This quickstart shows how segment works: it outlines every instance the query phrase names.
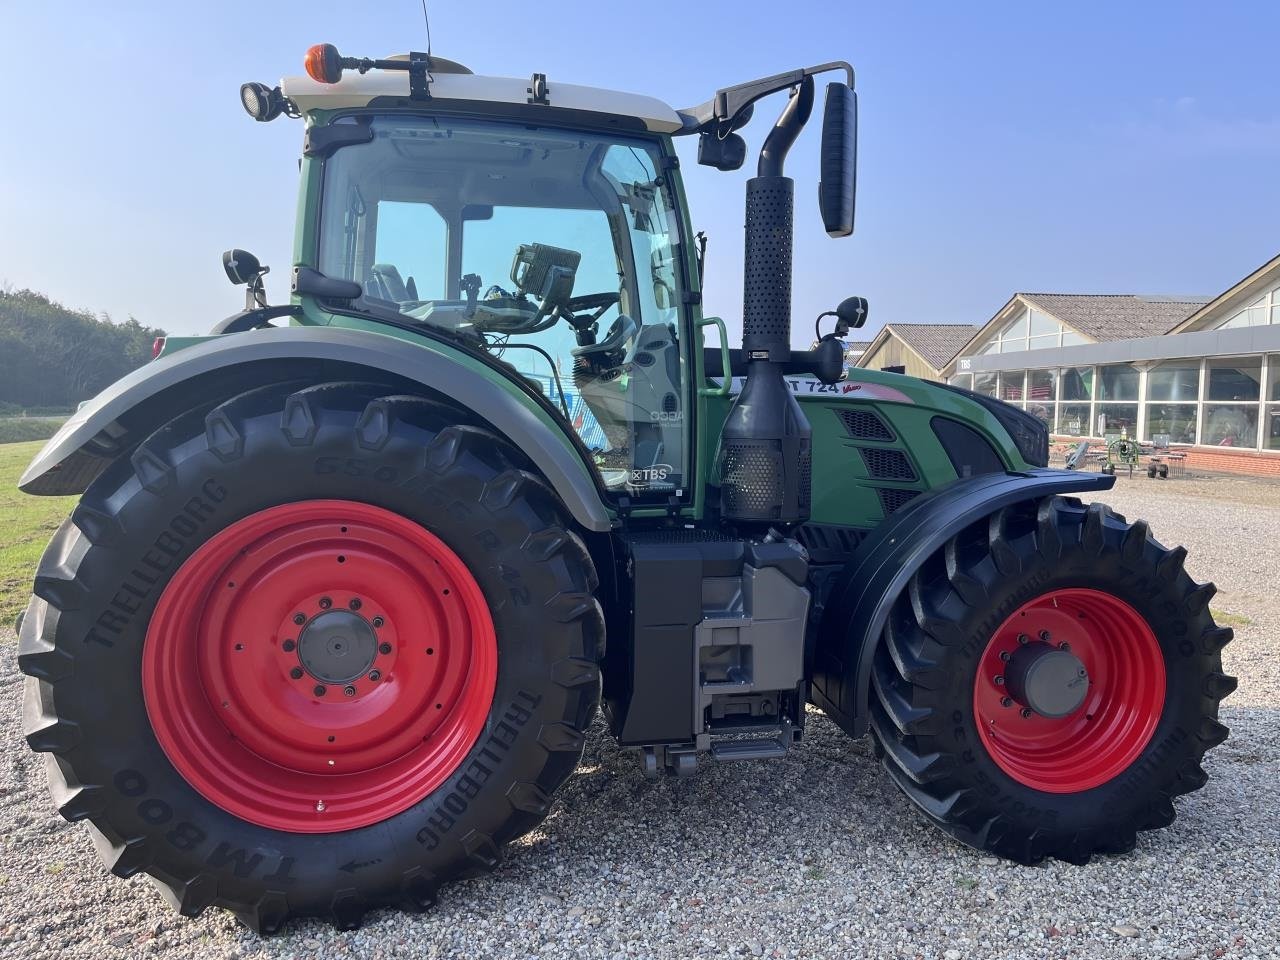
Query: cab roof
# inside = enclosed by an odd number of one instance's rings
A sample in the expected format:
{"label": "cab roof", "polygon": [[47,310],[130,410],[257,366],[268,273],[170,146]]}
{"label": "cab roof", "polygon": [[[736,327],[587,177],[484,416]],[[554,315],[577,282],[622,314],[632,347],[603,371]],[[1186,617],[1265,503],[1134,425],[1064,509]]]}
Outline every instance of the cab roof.
{"label": "cab roof", "polygon": [[[305,115],[313,111],[365,107],[377,98],[409,98],[410,78],[407,71],[389,70],[371,70],[364,74],[349,70],[334,84],[321,83],[307,76],[286,77],[281,82],[281,91]],[[681,114],[665,103],[653,97],[565,83],[550,79],[547,86],[547,107],[598,114],[604,117],[625,117],[640,121],[648,131],[671,134],[684,127]],[[429,89],[431,100],[460,101],[525,106],[531,103],[530,80],[476,75],[457,64],[434,58]]]}

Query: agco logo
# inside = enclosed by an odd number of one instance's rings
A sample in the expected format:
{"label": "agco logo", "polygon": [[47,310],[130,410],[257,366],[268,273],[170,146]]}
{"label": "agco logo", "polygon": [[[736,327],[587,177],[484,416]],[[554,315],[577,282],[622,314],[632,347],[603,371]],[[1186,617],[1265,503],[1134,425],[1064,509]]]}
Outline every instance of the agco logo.
{"label": "agco logo", "polygon": [[682,421],[683,417],[682,411],[675,411],[671,412],[661,411],[650,411],[650,418],[652,422],[678,422]]}
{"label": "agco logo", "polygon": [[644,484],[665,481],[674,468],[670,465],[664,464],[656,464],[643,468],[636,468],[631,471],[630,480],[631,484]]}

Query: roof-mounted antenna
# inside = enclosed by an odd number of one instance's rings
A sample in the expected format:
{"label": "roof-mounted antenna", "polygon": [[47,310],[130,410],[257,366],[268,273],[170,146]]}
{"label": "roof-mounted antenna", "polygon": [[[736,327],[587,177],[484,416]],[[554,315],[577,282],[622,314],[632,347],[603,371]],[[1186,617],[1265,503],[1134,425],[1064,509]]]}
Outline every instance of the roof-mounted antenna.
{"label": "roof-mounted antenna", "polygon": [[428,9],[427,0],[422,0],[422,8],[426,30],[427,46],[427,55],[430,59],[432,49],[431,32]]}

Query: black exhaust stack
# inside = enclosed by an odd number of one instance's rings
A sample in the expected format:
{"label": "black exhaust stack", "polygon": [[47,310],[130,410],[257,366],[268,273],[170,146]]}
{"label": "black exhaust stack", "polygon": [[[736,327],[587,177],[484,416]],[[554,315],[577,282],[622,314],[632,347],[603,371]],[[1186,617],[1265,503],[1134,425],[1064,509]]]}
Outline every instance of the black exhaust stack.
{"label": "black exhaust stack", "polygon": [[721,435],[719,474],[723,517],[731,521],[750,524],[794,524],[806,521],[810,512],[811,427],[782,374],[791,357],[790,341],[792,284],[794,181],[782,174],[786,155],[813,109],[814,81],[808,76],[792,88],[791,99],[761,148],[757,176],[747,182],[746,203],[743,318],[743,356],[748,365],[746,380],[729,413]]}

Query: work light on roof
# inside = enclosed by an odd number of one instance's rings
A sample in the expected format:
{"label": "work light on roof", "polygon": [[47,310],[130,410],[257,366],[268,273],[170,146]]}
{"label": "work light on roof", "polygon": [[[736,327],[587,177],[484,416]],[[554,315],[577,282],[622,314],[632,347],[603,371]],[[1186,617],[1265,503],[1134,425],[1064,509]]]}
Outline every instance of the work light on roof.
{"label": "work light on roof", "polygon": [[266,122],[273,120],[286,110],[286,102],[279,88],[271,88],[260,82],[250,82],[242,85],[240,89],[241,101],[247,113],[257,121]]}

